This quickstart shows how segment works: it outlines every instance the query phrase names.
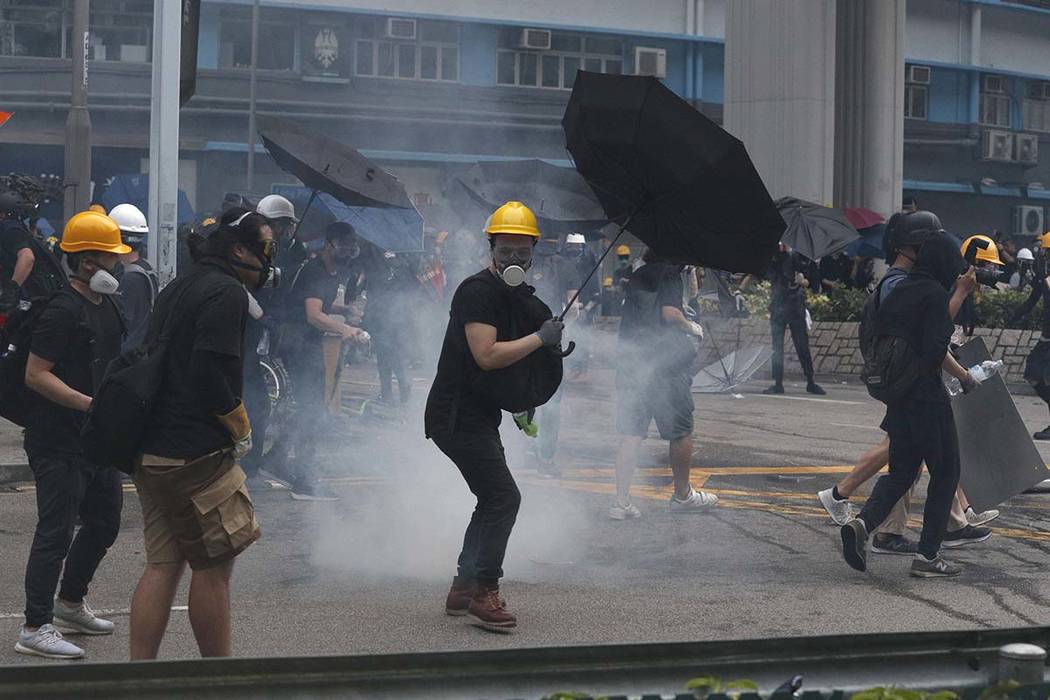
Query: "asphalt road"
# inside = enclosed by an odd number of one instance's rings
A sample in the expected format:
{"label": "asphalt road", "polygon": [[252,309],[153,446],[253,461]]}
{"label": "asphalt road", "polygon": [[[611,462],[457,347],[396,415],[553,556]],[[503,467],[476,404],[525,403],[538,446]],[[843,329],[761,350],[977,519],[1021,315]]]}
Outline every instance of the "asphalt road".
{"label": "asphalt road", "polygon": [[[366,373],[353,375],[351,406],[363,411],[325,454],[325,473],[345,498],[339,503],[303,503],[274,486],[253,492],[265,536],[238,560],[234,578],[235,644],[238,655],[275,656],[735,638],[1046,624],[1050,585],[1043,573],[1050,564],[1050,495],[1019,496],[1004,506],[993,540],[951,553],[967,570],[958,580],[923,581],[907,577],[909,558],[873,555],[868,574],[852,572],[840,559],[837,531],[822,512],[814,492],[831,484],[865,448],[879,440],[880,408],[857,386],[830,385],[827,398],[810,398],[794,383],[785,397],[763,397],[757,384],[734,396],[698,396],[694,483],[721,496],[719,506],[707,514],[672,516],[667,510],[670,480],[662,442],[651,438],[635,499],[644,516],[633,522],[612,522],[604,515],[611,500],[615,448],[611,376],[600,371],[568,384],[558,462],[565,469],[561,480],[540,479],[523,454],[524,438],[508,434],[508,452],[525,497],[507,556],[504,592],[521,625],[514,635],[491,635],[443,614],[443,599],[473,500],[452,465],[421,438],[418,417],[401,424],[374,418],[359,399],[375,392]],[[0,663],[42,663],[13,652],[23,608],[22,577],[36,519],[32,484],[0,486]],[[93,607],[111,612],[118,632],[110,638],[80,638],[92,661],[126,659],[128,604],[143,563],[140,511],[133,492],[128,490],[121,536],[101,566],[89,599]],[[184,607],[175,609],[162,658],[194,657],[196,652]],[[1046,425],[1046,407],[1033,396],[1016,399],[1031,430]],[[9,425],[0,434],[0,446],[17,444]],[[185,584],[175,605],[185,606]]]}

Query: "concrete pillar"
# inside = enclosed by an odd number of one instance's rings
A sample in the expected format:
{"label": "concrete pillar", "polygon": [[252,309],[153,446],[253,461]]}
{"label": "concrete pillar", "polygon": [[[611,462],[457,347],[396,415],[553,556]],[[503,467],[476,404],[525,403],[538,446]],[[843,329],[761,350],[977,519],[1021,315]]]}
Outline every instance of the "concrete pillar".
{"label": "concrete pillar", "polygon": [[773,198],[790,195],[821,203],[832,203],[834,178],[836,0],[735,0],[727,3],[726,26],[724,123],[727,130],[743,140]]}

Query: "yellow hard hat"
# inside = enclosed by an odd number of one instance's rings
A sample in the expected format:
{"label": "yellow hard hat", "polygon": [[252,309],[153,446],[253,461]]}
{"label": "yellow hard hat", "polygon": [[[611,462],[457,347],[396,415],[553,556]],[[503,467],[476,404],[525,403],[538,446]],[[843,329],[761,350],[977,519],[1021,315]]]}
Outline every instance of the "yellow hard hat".
{"label": "yellow hard hat", "polygon": [[124,254],[132,252],[131,248],[122,242],[119,226],[114,220],[103,214],[92,211],[86,211],[77,214],[70,218],[64,229],[62,241],[60,247],[64,252],[73,253],[88,251],[99,251],[120,254]]}
{"label": "yellow hard hat", "polygon": [[629,246],[625,245],[620,245],[616,250],[617,256],[629,256],[631,252]]}
{"label": "yellow hard hat", "polygon": [[1000,266],[1004,264],[999,257],[998,248],[992,238],[984,235],[975,235],[966,239],[963,243],[960,251],[964,256],[972,241],[977,240],[987,241],[988,245],[986,248],[978,248],[976,255],[976,260],[982,262],[989,262]]}
{"label": "yellow hard hat", "polygon": [[109,214],[108,213],[104,206],[100,204],[97,203],[89,205],[87,211],[99,213],[105,215]]}
{"label": "yellow hard hat", "polygon": [[537,225],[537,219],[530,209],[520,202],[514,201],[509,201],[497,209],[489,218],[484,229],[485,233],[490,236],[498,234],[509,234],[524,235],[540,239],[540,232]]}
{"label": "yellow hard hat", "polygon": [[1040,247],[1045,249],[1046,248],[1050,248],[1050,231],[1048,231],[1039,237]]}

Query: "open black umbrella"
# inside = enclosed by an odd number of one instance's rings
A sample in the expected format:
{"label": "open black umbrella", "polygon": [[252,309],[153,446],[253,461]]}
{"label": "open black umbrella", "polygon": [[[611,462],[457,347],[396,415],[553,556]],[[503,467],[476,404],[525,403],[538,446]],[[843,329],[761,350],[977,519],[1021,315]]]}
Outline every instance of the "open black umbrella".
{"label": "open black umbrella", "polygon": [[466,194],[486,217],[507,201],[522,201],[537,215],[542,233],[547,236],[570,232],[589,232],[600,228],[608,222],[608,218],[586,182],[575,170],[554,165],[538,159],[479,162],[462,174],[456,176],[451,188],[453,195],[458,191]]}
{"label": "open black umbrella", "polygon": [[861,236],[841,211],[792,197],[785,197],[777,200],[776,204],[787,227],[780,240],[801,255],[811,260],[816,260],[844,249]]}
{"label": "open black umbrella", "polygon": [[597,196],[609,218],[627,228],[658,255],[674,262],[745,272],[764,272],[785,227],[743,144],[652,77],[611,75],[580,71],[562,121],[569,151],[577,168]]}
{"label": "open black umbrella", "polygon": [[266,148],[280,167],[299,178],[311,190],[326,192],[348,205],[356,206],[412,208],[412,204],[402,184],[394,177],[350,146],[291,121],[272,117],[258,117],[259,134]]}

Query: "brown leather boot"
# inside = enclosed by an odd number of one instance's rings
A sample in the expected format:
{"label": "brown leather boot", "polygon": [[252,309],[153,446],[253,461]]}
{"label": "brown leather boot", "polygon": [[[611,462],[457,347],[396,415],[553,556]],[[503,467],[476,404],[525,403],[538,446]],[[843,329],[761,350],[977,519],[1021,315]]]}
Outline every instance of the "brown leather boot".
{"label": "brown leather boot", "polygon": [[476,591],[476,582],[469,579],[464,579],[458,576],[453,579],[452,584],[446,599],[445,610],[446,614],[452,616],[463,616],[467,615],[470,603]]}
{"label": "brown leather boot", "polygon": [[508,632],[516,628],[516,617],[507,610],[505,602],[500,595],[498,583],[485,584],[479,583],[475,594],[470,603],[468,611],[474,625],[490,631],[501,632]]}

